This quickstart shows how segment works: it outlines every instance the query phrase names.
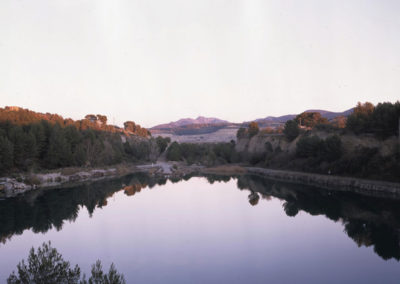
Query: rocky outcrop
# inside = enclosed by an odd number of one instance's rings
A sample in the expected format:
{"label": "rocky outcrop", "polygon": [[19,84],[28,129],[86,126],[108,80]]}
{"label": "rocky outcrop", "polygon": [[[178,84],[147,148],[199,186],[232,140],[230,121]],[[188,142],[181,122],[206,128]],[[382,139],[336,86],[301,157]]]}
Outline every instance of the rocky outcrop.
{"label": "rocky outcrop", "polygon": [[23,182],[20,182],[15,179],[11,178],[1,178],[0,181],[0,197],[8,197],[17,195],[17,194],[26,192],[36,188],[36,185],[29,185]]}

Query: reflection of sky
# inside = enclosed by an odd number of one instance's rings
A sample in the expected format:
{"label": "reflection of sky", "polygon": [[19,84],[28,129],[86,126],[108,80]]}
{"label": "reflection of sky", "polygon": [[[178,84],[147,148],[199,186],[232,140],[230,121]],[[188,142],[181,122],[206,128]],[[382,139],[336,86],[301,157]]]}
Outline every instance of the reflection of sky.
{"label": "reflection of sky", "polygon": [[343,226],[321,216],[313,216],[301,211],[295,218],[287,217],[282,208],[282,202],[274,198],[269,201],[261,199],[258,205],[253,207],[248,202],[249,191],[237,191],[235,181],[210,185],[204,178],[194,178],[189,181],[147,188],[131,197],[119,192],[108,200],[108,205],[102,209],[96,209],[91,219],[86,210],[81,210],[75,223],[66,223],[61,231],[52,230],[45,234],[36,234],[26,231],[0,247],[0,281],[6,278],[20,260],[26,257],[31,246],[37,246],[50,239],[67,260],[80,265],[84,271],[89,271],[89,265],[99,258],[107,268],[111,262],[115,263],[118,270],[124,273],[129,283],[267,283],[344,283],[348,282],[357,283],[394,283],[400,275],[399,264],[395,261],[384,261],[369,248],[359,248],[343,231]]}

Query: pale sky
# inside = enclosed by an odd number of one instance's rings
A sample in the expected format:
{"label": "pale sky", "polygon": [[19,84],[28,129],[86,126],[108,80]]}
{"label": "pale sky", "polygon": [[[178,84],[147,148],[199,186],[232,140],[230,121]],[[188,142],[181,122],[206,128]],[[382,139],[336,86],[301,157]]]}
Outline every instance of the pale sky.
{"label": "pale sky", "polygon": [[354,106],[359,101],[383,102],[400,100],[400,1],[366,0],[293,0],[259,1],[175,0],[171,1],[161,0],[0,0],[0,107],[15,105],[41,112],[51,112],[78,119],[89,113],[108,115],[109,121],[121,125],[123,121],[132,120],[147,127],[185,117],[211,116],[235,122],[246,121],[270,115],[282,115],[315,108],[342,111]]}

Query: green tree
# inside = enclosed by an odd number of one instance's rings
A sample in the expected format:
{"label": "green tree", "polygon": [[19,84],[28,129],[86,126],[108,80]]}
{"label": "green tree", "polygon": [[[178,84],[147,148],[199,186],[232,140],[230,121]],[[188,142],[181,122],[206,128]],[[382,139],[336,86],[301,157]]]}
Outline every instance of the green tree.
{"label": "green tree", "polygon": [[156,142],[160,150],[160,153],[163,153],[167,147],[171,140],[169,137],[164,138],[160,136],[159,135],[156,139]]}
{"label": "green tree", "polygon": [[7,137],[4,137],[0,136],[0,173],[3,173],[10,170],[13,166],[13,144],[9,141]]}
{"label": "green tree", "polygon": [[323,151],[324,143],[318,136],[305,136],[300,138],[298,142],[296,144],[296,155],[299,157],[305,158],[314,157],[318,157],[320,156],[322,151]]}
{"label": "green tree", "polygon": [[97,114],[97,120],[101,122],[104,127],[107,123],[107,116],[103,115]]}
{"label": "green tree", "polygon": [[387,102],[383,103],[379,103],[374,109],[372,114],[371,125],[370,127],[373,132],[379,136],[384,138],[390,136],[394,135],[398,135],[400,114],[400,102],[398,101],[394,104]]}
{"label": "green tree", "polygon": [[45,159],[46,167],[51,168],[55,168],[62,167],[71,166],[73,161],[73,156],[71,150],[71,146],[68,142],[66,138],[63,130],[58,126],[57,126],[52,129],[52,133],[49,140],[49,147]]}
{"label": "green tree", "polygon": [[175,141],[171,145],[168,149],[167,154],[167,160],[174,161],[178,161],[182,160],[182,153],[180,144]]}
{"label": "green tree", "polygon": [[236,136],[238,139],[243,138],[245,137],[246,133],[246,129],[242,127],[238,129]]}
{"label": "green tree", "polygon": [[13,271],[7,280],[7,284],[22,284],[39,283],[43,284],[64,283],[79,283],[81,273],[80,269],[77,265],[73,268],[71,268],[70,263],[62,258],[62,256],[56,249],[51,247],[51,242],[47,243],[43,243],[36,252],[34,248],[30,250],[27,262],[23,260],[17,265],[18,277]]}
{"label": "green tree", "polygon": [[91,274],[91,278],[90,276],[88,283],[84,280],[80,283],[83,284],[120,284],[125,283],[125,280],[123,275],[118,273],[116,269],[115,268],[114,264],[111,264],[110,268],[108,273],[104,273],[102,269],[102,265],[100,261],[98,259],[94,265],[92,265]]}
{"label": "green tree", "polygon": [[283,132],[286,137],[289,141],[293,141],[300,133],[300,130],[298,124],[295,120],[288,120],[285,124]]}
{"label": "green tree", "polygon": [[325,160],[332,161],[339,159],[342,155],[343,150],[342,145],[341,138],[337,135],[332,135],[325,139],[323,147],[323,157]]}
{"label": "green tree", "polygon": [[367,102],[363,104],[359,102],[358,103],[357,105],[354,109],[352,114],[348,116],[346,124],[346,127],[350,130],[357,134],[365,132],[371,132],[371,128],[372,116],[374,109],[375,108],[373,104],[369,102]]}
{"label": "green tree", "polygon": [[249,125],[248,129],[248,133],[250,137],[250,138],[256,135],[259,131],[259,127],[257,122],[251,122]]}
{"label": "green tree", "polygon": [[136,124],[132,121],[128,121],[124,122],[124,128],[126,131],[135,132],[136,130]]}
{"label": "green tree", "polygon": [[308,127],[313,128],[315,125],[320,124],[328,123],[328,121],[326,118],[322,117],[320,113],[318,112],[304,112],[296,116],[295,120],[299,125]]}
{"label": "green tree", "polygon": [[63,284],[124,284],[126,283],[123,275],[117,272],[113,263],[111,265],[108,273],[103,272],[101,262],[98,260],[92,267],[90,278],[86,281],[85,274],[81,279],[81,270],[77,264],[74,268],[71,268],[70,262],[64,260],[61,254],[56,249],[52,247],[50,242],[44,243],[36,251],[33,247],[29,253],[27,261],[22,260],[17,266],[17,274],[13,271],[7,280],[7,284],[33,284],[31,283],[50,284],[58,283]]}

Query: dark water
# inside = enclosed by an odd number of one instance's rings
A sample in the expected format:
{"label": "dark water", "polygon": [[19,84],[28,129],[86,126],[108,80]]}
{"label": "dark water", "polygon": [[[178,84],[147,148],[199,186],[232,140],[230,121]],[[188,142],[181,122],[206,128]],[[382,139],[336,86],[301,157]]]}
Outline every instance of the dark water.
{"label": "dark water", "polygon": [[400,201],[387,199],[364,197],[352,194],[333,192],[297,185],[279,183],[255,177],[226,178],[208,177],[194,177],[179,181],[156,180],[143,175],[135,175],[119,180],[101,182],[87,186],[65,189],[48,190],[40,194],[34,193],[12,199],[0,201],[0,280],[2,284],[19,261],[27,256],[29,249],[49,240],[72,264],[78,264],[87,272],[96,259],[101,259],[105,267],[114,261],[118,270],[124,274],[128,283],[400,283]]}

